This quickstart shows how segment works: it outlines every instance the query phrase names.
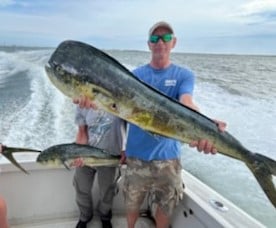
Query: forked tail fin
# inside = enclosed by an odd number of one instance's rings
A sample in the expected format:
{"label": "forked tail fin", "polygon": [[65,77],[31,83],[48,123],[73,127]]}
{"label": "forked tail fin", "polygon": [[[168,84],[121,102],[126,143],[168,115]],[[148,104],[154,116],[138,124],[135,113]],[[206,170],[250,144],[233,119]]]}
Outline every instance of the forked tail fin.
{"label": "forked tail fin", "polygon": [[27,148],[19,148],[3,146],[3,150],[2,155],[6,158],[14,165],[20,169],[22,171],[27,174],[29,173],[17,162],[13,156],[13,153],[18,152],[41,152],[40,150],[36,150]]}
{"label": "forked tail fin", "polygon": [[253,162],[247,163],[246,164],[252,172],[263,190],[266,195],[271,202],[274,206],[276,209],[276,189],[272,179],[273,179],[272,175],[276,176],[276,161],[265,156],[260,154],[252,154],[253,158]]}

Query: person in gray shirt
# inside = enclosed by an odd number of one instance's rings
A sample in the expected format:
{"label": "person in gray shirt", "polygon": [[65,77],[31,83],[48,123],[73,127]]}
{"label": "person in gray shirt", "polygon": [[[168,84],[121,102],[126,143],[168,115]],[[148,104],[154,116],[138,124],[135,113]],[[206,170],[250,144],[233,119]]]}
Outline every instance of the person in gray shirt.
{"label": "person in gray shirt", "polygon": [[[76,167],[73,183],[76,191],[76,202],[80,211],[79,221],[78,222],[76,228],[86,228],[87,223],[93,218],[93,201],[91,191],[95,177],[96,172],[98,176],[98,182],[100,193],[99,203],[97,207],[102,223],[102,228],[111,228],[112,226],[111,222],[112,214],[112,205],[113,197],[104,197],[114,181],[117,167],[93,167],[83,166],[81,159],[77,159],[73,162]],[[76,138],[76,143],[81,144],[88,144],[95,147],[103,149],[114,155],[124,155],[126,136],[126,123],[125,121],[102,110],[81,108],[78,106],[76,111],[75,122],[78,126],[78,130]]]}

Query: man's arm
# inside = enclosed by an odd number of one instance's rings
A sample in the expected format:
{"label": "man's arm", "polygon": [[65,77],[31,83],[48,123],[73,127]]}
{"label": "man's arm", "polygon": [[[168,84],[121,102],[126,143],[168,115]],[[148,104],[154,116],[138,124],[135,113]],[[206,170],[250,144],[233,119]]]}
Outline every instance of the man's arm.
{"label": "man's arm", "polygon": [[76,143],[79,144],[88,144],[88,129],[87,125],[83,125],[78,127],[78,131],[76,137]]}
{"label": "man's arm", "polygon": [[[78,131],[76,137],[76,143],[79,144],[84,144],[84,145],[88,144],[88,129],[87,125],[82,125],[78,127]],[[75,167],[80,167],[84,166],[84,162],[82,158],[77,158],[69,165]]]}
{"label": "man's arm", "polygon": [[[189,94],[183,94],[180,98],[180,103],[181,103],[186,106],[187,106],[192,109],[198,112],[200,112],[200,109],[195,105],[193,101],[193,97]],[[220,131],[224,131],[226,127],[226,123],[222,121],[213,119],[213,120],[217,125]]]}
{"label": "man's arm", "polygon": [[[217,151],[213,144],[205,139],[202,139],[197,141],[193,141],[189,144],[191,148],[192,147],[196,147],[199,152],[205,151],[203,152],[206,153],[210,153],[215,154]],[[182,104],[198,112],[200,112],[198,107],[194,104],[192,95],[188,94],[184,94],[182,95],[181,95],[180,99],[179,99]],[[222,121],[217,120],[213,120],[217,125],[219,130],[222,131],[224,131],[226,127],[226,123]]]}
{"label": "man's arm", "polygon": [[198,112],[200,112],[198,107],[194,104],[192,95],[188,94],[185,94],[181,95],[181,96],[179,100],[180,102],[181,103],[186,106],[187,106],[192,109]]}

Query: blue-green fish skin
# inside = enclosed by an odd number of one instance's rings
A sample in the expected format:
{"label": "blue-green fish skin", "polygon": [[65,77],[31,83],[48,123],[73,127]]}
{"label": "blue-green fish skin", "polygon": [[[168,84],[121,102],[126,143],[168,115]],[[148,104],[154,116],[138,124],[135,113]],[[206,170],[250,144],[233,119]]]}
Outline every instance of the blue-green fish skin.
{"label": "blue-green fish skin", "polygon": [[111,155],[107,151],[94,147],[88,145],[84,145],[73,143],[69,144],[60,144],[52,146],[42,151],[38,156],[36,161],[44,165],[49,165],[55,167],[59,167],[57,166],[64,165],[67,169],[73,161],[78,158],[82,158],[85,165],[93,167],[102,166],[118,166],[119,164],[120,156]]}
{"label": "blue-green fish skin", "polygon": [[93,100],[99,108],[111,113],[150,132],[175,139],[185,143],[189,143],[194,140],[202,139],[206,139],[213,143],[219,153],[239,160],[243,162],[247,165],[274,206],[276,208],[276,190],[272,180],[272,175],[276,175],[276,161],[260,154],[253,153],[243,146],[236,138],[226,131],[220,132],[216,124],[209,118],[181,104],[177,101],[170,98],[136,78],[133,74],[116,60],[103,52],[87,44],[75,41],[65,41],[60,44],[52,55],[48,63],[45,67],[48,77],[55,86],[68,97],[73,98],[85,96]]}

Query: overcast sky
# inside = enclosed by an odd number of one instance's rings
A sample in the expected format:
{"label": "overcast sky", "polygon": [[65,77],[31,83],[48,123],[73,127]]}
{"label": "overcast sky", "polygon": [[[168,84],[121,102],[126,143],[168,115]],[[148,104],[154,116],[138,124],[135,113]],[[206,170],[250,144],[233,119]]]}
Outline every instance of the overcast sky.
{"label": "overcast sky", "polygon": [[80,40],[91,44],[99,48],[108,49],[120,49],[147,50],[147,35],[150,26],[157,21],[166,20],[174,27],[178,42],[175,51],[180,52],[205,53],[262,54],[271,54],[276,55],[276,0],[172,0],[0,0],[0,45],[50,46],[55,47],[62,41],[68,39]]}

